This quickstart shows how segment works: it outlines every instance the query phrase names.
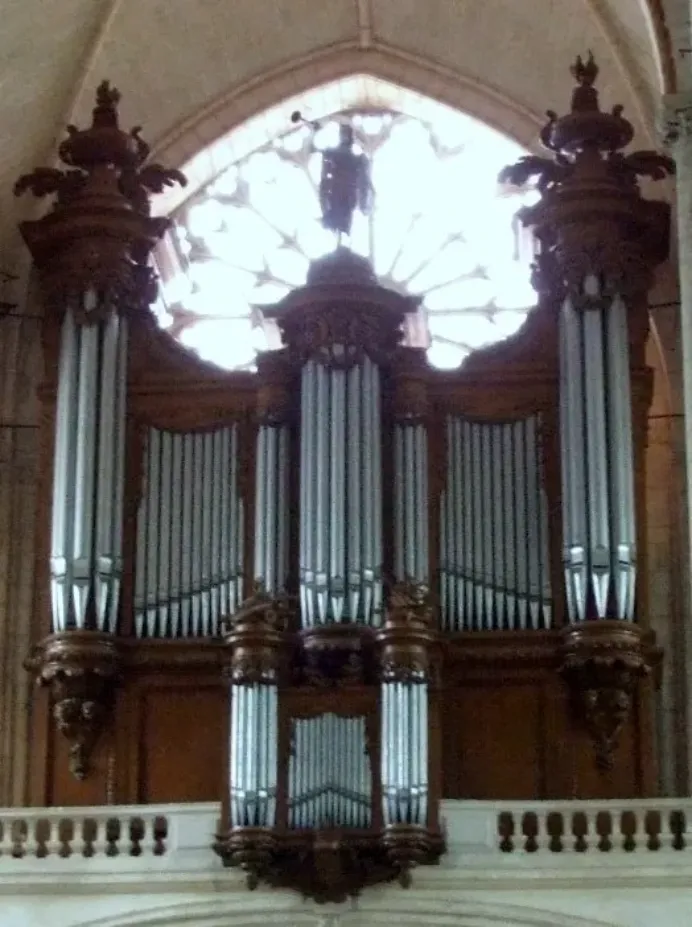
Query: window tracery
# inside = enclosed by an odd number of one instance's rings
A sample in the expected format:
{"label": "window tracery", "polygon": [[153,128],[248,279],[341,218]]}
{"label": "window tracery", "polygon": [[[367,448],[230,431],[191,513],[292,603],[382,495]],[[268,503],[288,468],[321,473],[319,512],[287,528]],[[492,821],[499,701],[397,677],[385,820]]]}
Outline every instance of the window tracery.
{"label": "window tracery", "polygon": [[159,323],[179,341],[208,361],[227,369],[252,369],[258,351],[279,346],[278,335],[262,318],[261,306],[275,302],[305,281],[309,263],[335,248],[334,236],[321,226],[318,193],[322,150],[336,143],[340,121],[347,117],[354,127],[357,146],[371,161],[375,200],[370,216],[355,215],[349,247],[370,259],[382,284],[421,297],[420,320],[408,332],[409,342],[425,347],[430,364],[442,368],[455,368],[474,350],[509,337],[519,329],[536,298],[529,282],[530,252],[515,214],[536,196],[533,190],[504,189],[496,182],[499,170],[523,153],[518,145],[474,119],[433,102],[428,119],[381,108],[348,109],[323,120],[316,132],[306,123],[293,127],[228,168],[178,209],[175,226],[158,261],[164,283],[156,312]]}

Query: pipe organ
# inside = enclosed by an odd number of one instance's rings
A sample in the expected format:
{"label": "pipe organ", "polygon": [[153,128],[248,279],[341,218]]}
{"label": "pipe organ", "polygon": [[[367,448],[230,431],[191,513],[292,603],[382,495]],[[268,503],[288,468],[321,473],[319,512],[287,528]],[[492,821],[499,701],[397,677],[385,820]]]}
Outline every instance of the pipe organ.
{"label": "pipe organ", "polygon": [[[107,301],[99,307],[97,294],[91,288],[66,307],[61,331],[55,443],[53,496],[54,500],[51,539],[51,579],[52,625],[54,632],[92,628],[108,634],[116,634],[122,564],[122,512],[124,483],[127,323]],[[93,311],[102,316],[102,321],[89,322]]]}
{"label": "pipe organ", "polygon": [[367,355],[359,362],[343,369],[339,359],[346,354],[346,345],[334,345],[330,366],[317,359],[308,359],[301,372],[300,567],[301,620],[306,627],[343,623],[378,625],[382,601],[382,480],[381,467],[380,375],[378,367]]}
{"label": "pipe organ", "polygon": [[340,828],[367,829],[372,823],[372,788],[370,763],[368,758],[366,725],[364,717],[342,717],[330,711],[315,717],[293,719],[292,723],[288,781],[288,815],[289,827],[294,830],[312,829],[317,830]]}
{"label": "pipe organ", "polygon": [[[411,866],[436,860],[443,847],[435,803],[429,803],[429,684],[435,636],[428,584],[403,576],[384,599],[384,549],[400,542],[384,529],[385,496],[402,500],[411,544],[427,539],[419,517],[428,510],[420,492],[426,481],[415,468],[426,461],[424,425],[401,426],[404,453],[394,452],[394,492],[385,492],[383,476],[383,431],[394,413],[386,391],[406,374],[391,375],[394,356],[412,350],[400,346],[402,323],[415,302],[379,287],[367,262],[342,248],[313,266],[306,285],[266,312],[277,323],[286,343],[279,362],[286,379],[281,389],[274,370],[272,391],[261,400],[258,442],[263,441],[264,421],[290,419],[289,382],[300,383],[293,419],[299,424],[298,448],[293,451],[297,468],[297,599],[261,585],[229,620],[227,634],[232,682],[228,829],[220,834],[216,848],[226,863],[247,869],[252,885],[261,879],[279,885],[298,876],[290,859],[310,860],[311,894],[332,898],[337,890],[321,867],[335,868],[344,880],[408,879]],[[259,454],[255,538],[268,522]],[[275,538],[290,535],[291,506],[284,504],[272,518]],[[291,683],[308,688],[309,700],[294,704],[287,690]],[[355,692],[355,702],[334,700],[334,688],[343,685]],[[429,576],[429,563],[420,562],[421,580]],[[350,857],[358,846],[358,864]]]}
{"label": "pipe organ", "polygon": [[584,279],[580,302],[567,295],[560,314],[560,385],[565,585],[569,620],[573,622],[610,617],[633,622],[635,616],[636,542],[635,532],[632,421],[629,374],[629,348],[625,302],[617,292],[608,292],[607,284],[592,274]]}
{"label": "pipe organ", "polygon": [[[239,441],[237,424],[211,431],[179,433],[151,427],[145,432],[141,498],[137,522],[136,565],[134,604],[134,626],[137,637],[162,638],[219,636],[221,619],[234,613],[243,596],[243,502],[238,489]],[[277,464],[264,448],[267,443],[260,432],[262,456],[258,455],[258,469]],[[261,544],[272,537],[266,529],[256,536]]]}
{"label": "pipe organ", "polygon": [[158,328],[149,309],[157,291],[147,259],[169,224],[150,215],[149,194],[184,177],[147,162],[148,148],[138,135],[118,128],[116,91],[101,85],[91,128],[72,132],[60,150],[69,170],[21,177],[16,190],[57,194],[48,216],[21,226],[46,290],[46,383],[42,393],[46,480],[39,512],[45,580],[37,589],[38,641],[26,664],[37,678],[30,793],[36,804],[224,800],[215,848],[225,864],[245,870],[249,884],[287,885],[321,900],[342,900],[370,884],[395,879],[407,885],[416,866],[437,862],[444,849],[441,798],[637,797],[655,790],[650,674],[660,656],[647,625],[647,589],[637,565],[646,554],[645,436],[652,377],[644,362],[650,275],[667,254],[668,206],[641,197],[636,177],[671,167],[654,153],[622,154],[633,132],[619,110],[603,113],[594,86],[596,64],[577,60],[571,112],[546,124],[541,137],[552,157],[529,156],[505,172],[504,181],[521,184],[536,178],[541,199],[519,216],[535,238],[537,306],[516,336],[472,354],[457,371],[435,371],[426,364],[421,301],[380,286],[368,262],[342,247],[311,265],[308,280],[278,304],[257,311],[281,336],[281,348],[259,356],[255,372],[223,373],[191,357]]}
{"label": "pipe organ", "polygon": [[532,415],[514,422],[496,423],[478,422],[450,415],[446,422],[447,452],[447,472],[440,507],[440,615],[442,627],[449,631],[488,630],[550,629],[552,622],[547,500],[542,456],[540,415]]}

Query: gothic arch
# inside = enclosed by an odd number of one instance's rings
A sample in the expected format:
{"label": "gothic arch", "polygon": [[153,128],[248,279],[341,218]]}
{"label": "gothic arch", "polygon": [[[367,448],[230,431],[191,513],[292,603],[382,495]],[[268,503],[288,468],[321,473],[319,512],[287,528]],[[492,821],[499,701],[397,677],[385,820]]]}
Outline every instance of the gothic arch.
{"label": "gothic arch", "polygon": [[[412,54],[388,49],[370,49],[342,48],[321,51],[234,87],[203,110],[171,130],[156,146],[154,156],[169,166],[182,168],[188,175],[189,185],[183,192],[171,191],[157,198],[155,209],[160,214],[168,214],[185,198],[207,183],[233,160],[234,153],[228,139],[229,134],[245,123],[283,118],[287,126],[290,112],[301,106],[301,99],[319,87],[328,101],[330,89],[346,78],[360,78],[380,87],[384,94],[399,93],[403,112],[413,99],[425,96],[464,112],[515,140],[526,148],[536,148],[538,130],[544,121],[541,113],[532,112],[496,89]],[[316,119],[340,108],[326,103],[324,113],[312,109],[311,116]]]}
{"label": "gothic arch", "polygon": [[74,927],[261,927],[283,927],[289,918],[293,927],[388,927],[394,916],[401,927],[620,927],[614,922],[598,920],[538,908],[499,903],[481,903],[455,895],[449,896],[437,895],[435,901],[413,898],[408,894],[401,899],[393,899],[387,904],[382,900],[363,898],[354,906],[320,907],[297,902],[294,896],[276,896],[276,903],[248,911],[247,899],[241,901],[239,896],[156,907],[144,912],[122,914],[115,917],[81,922]]}

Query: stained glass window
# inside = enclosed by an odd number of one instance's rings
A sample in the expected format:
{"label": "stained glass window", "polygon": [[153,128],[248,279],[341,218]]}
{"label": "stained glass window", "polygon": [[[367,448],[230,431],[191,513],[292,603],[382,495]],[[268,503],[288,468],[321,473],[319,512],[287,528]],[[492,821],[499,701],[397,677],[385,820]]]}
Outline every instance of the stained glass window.
{"label": "stained glass window", "polygon": [[536,198],[533,190],[502,189],[496,180],[500,169],[524,153],[518,145],[473,118],[441,106],[428,119],[383,109],[351,109],[322,120],[316,130],[308,124],[287,125],[287,131],[223,171],[177,210],[173,229],[158,260],[164,285],[156,312],[161,325],[201,357],[227,369],[252,369],[257,351],[278,347],[278,340],[262,322],[261,306],[275,302],[305,281],[309,263],[335,248],[335,236],[321,227],[318,197],[322,149],[337,144],[339,123],[347,118],[355,128],[356,150],[365,153],[371,162],[375,202],[369,217],[356,213],[348,247],[369,258],[382,284],[421,297],[420,319],[411,338],[426,347],[430,364],[442,368],[457,368],[472,351],[508,337],[519,329],[536,298],[529,282],[530,255],[516,213],[520,207]]}

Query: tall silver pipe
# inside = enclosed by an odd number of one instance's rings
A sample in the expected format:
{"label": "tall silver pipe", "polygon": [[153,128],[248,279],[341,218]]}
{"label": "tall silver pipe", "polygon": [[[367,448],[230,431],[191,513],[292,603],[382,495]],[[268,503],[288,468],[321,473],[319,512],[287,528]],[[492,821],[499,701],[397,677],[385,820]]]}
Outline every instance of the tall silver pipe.
{"label": "tall silver pipe", "polygon": [[339,369],[334,369],[329,372],[330,388],[330,444],[329,453],[330,477],[329,492],[330,508],[329,527],[330,549],[329,580],[331,617],[334,622],[341,622],[344,610],[346,589],[346,518],[347,496],[346,473],[346,440],[347,436],[346,413],[346,371]]}
{"label": "tall silver pipe", "polygon": [[428,753],[428,697],[427,684],[420,682],[395,681],[383,683],[381,691],[382,704],[381,755],[382,809],[385,826],[400,824],[418,824],[423,826],[427,823]]}
{"label": "tall silver pipe", "polygon": [[284,591],[288,569],[287,537],[289,512],[288,505],[288,486],[289,450],[288,425],[263,424],[258,428],[256,458],[255,532],[254,577],[269,595],[275,596]]}
{"label": "tall silver pipe", "polygon": [[383,558],[382,511],[383,504],[382,489],[382,436],[381,413],[381,391],[379,367],[366,357],[366,362],[372,364],[372,390],[369,401],[372,419],[370,443],[363,445],[363,468],[370,467],[373,475],[373,493],[371,514],[374,558],[374,574],[372,611],[364,616],[365,622],[377,627],[382,622],[381,610],[383,598],[383,579],[382,574]]}
{"label": "tall silver pipe", "polygon": [[172,494],[171,489],[172,467],[172,434],[168,432],[160,432],[160,463],[159,529],[155,554],[157,559],[158,578],[156,602],[157,606],[157,626],[159,635],[163,637],[171,636],[168,624],[170,603],[172,597],[169,552],[171,537],[171,508]]}
{"label": "tall silver pipe", "polygon": [[590,542],[590,582],[598,617],[605,617],[611,577],[610,535],[610,507],[607,466],[608,462],[604,357],[603,318],[601,311],[585,311],[582,318],[584,353],[584,391],[587,444],[587,506]]}
{"label": "tall silver pipe", "polygon": [[316,621],[314,590],[315,576],[314,558],[315,554],[315,459],[317,451],[316,444],[316,366],[314,361],[309,361],[304,367],[302,373],[301,398],[301,465],[300,484],[301,488],[300,557],[303,562],[300,580],[301,594],[301,619],[304,627],[313,627]]}
{"label": "tall silver pipe", "polygon": [[517,615],[519,627],[523,630],[528,627],[528,553],[527,549],[529,512],[527,507],[525,435],[524,422],[520,421],[513,424],[513,440],[515,484],[515,518],[517,526],[521,526],[521,533],[517,538],[515,550],[517,586],[519,593],[517,600]]}
{"label": "tall silver pipe", "polygon": [[360,613],[362,598],[362,543],[363,525],[361,519],[360,492],[362,469],[361,461],[363,450],[361,436],[363,404],[368,398],[363,396],[361,385],[361,366],[355,365],[348,372],[348,402],[347,406],[348,422],[347,447],[348,522],[347,526],[348,540],[347,556],[349,583],[349,620],[354,621]]}
{"label": "tall silver pipe", "polygon": [[[329,438],[331,429],[327,424],[329,420],[329,372],[319,363],[316,368],[316,413],[317,417],[316,462],[316,484],[317,494],[315,515],[316,519],[315,531],[316,537],[315,565],[316,571],[315,588],[318,620],[320,624],[328,624],[329,595],[328,539],[330,531],[329,480],[330,473],[329,460]],[[332,427],[336,428],[340,427],[340,423],[334,423]]]}
{"label": "tall silver pipe", "polygon": [[79,367],[79,333],[74,321],[73,313],[68,310],[63,321],[60,357],[56,417],[56,434],[54,458],[53,511],[51,547],[51,584],[53,623],[53,631],[65,631],[71,622],[70,605],[72,594],[72,545],[73,527],[71,511],[74,494],[74,479],[76,444],[74,437],[77,433],[77,402]]}
{"label": "tall silver pipe", "polygon": [[51,592],[54,631],[93,626],[97,630],[112,633],[116,631],[122,561],[122,516],[125,440],[124,428],[125,412],[127,324],[111,311],[102,323],[77,326],[72,308],[67,308],[62,326],[56,419],[51,546]]}
{"label": "tall silver pipe", "polygon": [[362,366],[362,377],[363,415],[360,442],[362,489],[360,518],[362,523],[363,547],[362,567],[363,571],[363,587],[362,616],[365,623],[369,623],[373,605],[375,576],[376,542],[374,531],[374,524],[371,514],[374,504],[374,483],[380,474],[375,474],[372,465],[372,447],[377,436],[373,436],[372,421],[372,409],[377,385],[375,381],[375,368],[369,358],[365,356]]}
{"label": "tall silver pipe", "polygon": [[304,628],[346,621],[368,624],[377,624],[382,598],[382,505],[380,399],[378,368],[366,356],[360,364],[346,369],[327,367],[310,359],[303,368],[301,386],[300,560],[300,588],[301,618]]}
{"label": "tall silver pipe", "polygon": [[608,419],[609,443],[614,452],[610,470],[611,484],[612,541],[615,555],[615,596],[618,618],[632,621],[635,617],[636,535],[634,496],[634,459],[632,425],[632,407],[629,362],[629,343],[626,307],[621,297],[615,296],[607,316],[608,358]]}
{"label": "tall silver pipe", "polygon": [[101,326],[82,327],[80,334],[79,375],[77,402],[77,426],[79,437],[76,449],[75,472],[73,556],[73,607],[76,626],[81,628],[86,626],[89,597],[93,590],[94,554],[94,505],[95,497],[98,430],[99,352],[101,337]]}
{"label": "tall silver pipe", "polygon": [[548,515],[540,447],[540,421],[538,416],[504,424],[475,422],[449,416],[447,423],[447,476],[441,503],[441,537],[443,541],[441,581],[441,625],[448,630],[490,630],[549,627],[551,612],[548,543]]}
{"label": "tall silver pipe", "polygon": [[183,479],[183,435],[173,433],[170,437],[171,443],[171,473],[169,490],[170,494],[170,548],[169,587],[170,603],[168,619],[170,637],[180,637],[182,632],[181,589],[181,554],[183,542],[182,533],[182,514],[180,489]]}
{"label": "tall silver pipe", "polygon": [[425,584],[429,583],[428,516],[428,471],[427,432],[424,425],[417,422],[396,424],[394,431],[394,450],[395,564],[395,576],[396,580]]}
{"label": "tall silver pipe", "polygon": [[579,314],[568,298],[563,305],[560,317],[560,416],[564,560],[567,609],[570,621],[584,620],[586,613],[587,583],[587,483],[584,441],[585,428],[582,386],[583,382],[583,355],[581,322]]}
{"label": "tall silver pipe", "polygon": [[[211,434],[212,447],[211,508],[212,516],[211,541],[210,581],[211,585],[211,612],[213,619],[213,625],[211,633],[215,635],[219,633],[218,617],[229,613],[222,611],[221,600],[221,593],[222,585],[220,565],[220,551],[222,531],[221,522],[222,511],[221,488],[224,475],[222,467],[223,431],[219,430]],[[179,441],[181,436],[176,436]],[[178,484],[181,482],[178,476]]]}
{"label": "tall silver pipe", "polygon": [[274,827],[276,820],[276,803],[277,769],[275,748],[278,728],[277,713],[277,693],[275,684],[255,683],[250,685],[232,685],[231,690],[231,780],[229,785],[231,798],[231,823],[233,827]]}
{"label": "tall silver pipe", "polygon": [[505,554],[507,525],[507,518],[497,516],[503,511],[503,452],[502,441],[503,429],[501,425],[491,425],[490,430],[491,452],[490,471],[491,469],[492,495],[491,509],[493,516],[494,582],[495,593],[494,600],[494,623],[499,629],[506,626],[506,599],[507,587]]}
{"label": "tall silver pipe", "polygon": [[231,425],[206,433],[175,433],[150,427],[146,436],[142,494],[138,516],[135,585],[135,629],[138,636],[169,638],[191,636],[214,636],[219,633],[221,619],[234,612],[240,600],[243,547],[242,501],[239,497],[237,425]]}
{"label": "tall silver pipe", "polygon": [[573,622],[590,618],[614,617],[631,620],[635,617],[634,589],[636,576],[633,458],[628,332],[625,306],[619,296],[613,296],[602,281],[591,275],[583,284],[584,306],[577,309],[566,299],[561,316],[561,434],[564,554],[569,619]]}

